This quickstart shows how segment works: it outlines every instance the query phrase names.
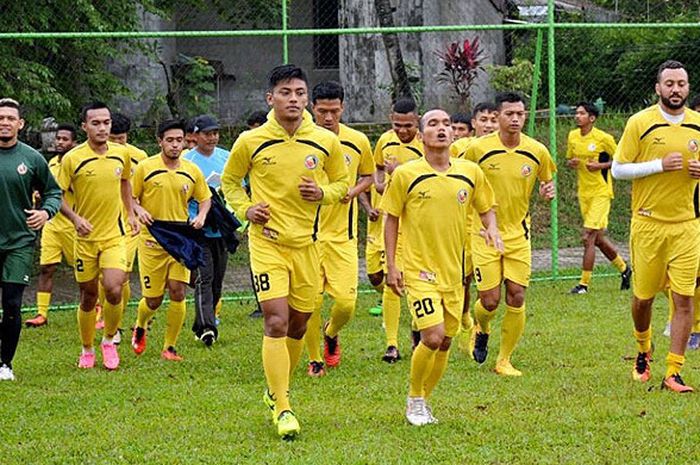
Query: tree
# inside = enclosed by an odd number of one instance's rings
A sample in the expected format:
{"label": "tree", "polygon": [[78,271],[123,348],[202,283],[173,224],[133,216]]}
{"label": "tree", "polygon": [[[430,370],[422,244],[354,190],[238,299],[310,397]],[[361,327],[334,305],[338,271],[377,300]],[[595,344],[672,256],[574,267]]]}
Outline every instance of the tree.
{"label": "tree", "polygon": [[[394,96],[392,94],[392,100],[402,97],[411,96],[411,88],[408,75],[400,46],[400,42],[397,34],[393,33],[384,33],[382,37],[386,52],[393,83]],[[374,0],[375,7],[378,19],[381,27],[394,27],[394,22],[390,0]]]}
{"label": "tree", "polygon": [[438,50],[435,52],[439,60],[443,62],[443,69],[438,76],[437,81],[446,84],[451,87],[455,97],[459,100],[461,110],[468,112],[470,109],[470,100],[471,88],[475,81],[479,71],[483,71],[482,62],[484,57],[484,53],[480,46],[478,36],[471,41],[467,39],[461,44],[457,42],[450,43],[445,50]]}

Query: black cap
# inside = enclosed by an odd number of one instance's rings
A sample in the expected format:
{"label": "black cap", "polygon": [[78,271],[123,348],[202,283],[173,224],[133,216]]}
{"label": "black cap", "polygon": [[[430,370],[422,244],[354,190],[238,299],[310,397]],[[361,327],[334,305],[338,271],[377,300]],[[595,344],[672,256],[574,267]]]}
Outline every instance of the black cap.
{"label": "black cap", "polygon": [[194,124],[194,132],[196,133],[217,130],[220,128],[218,123],[216,119],[209,115],[201,115],[195,119]]}

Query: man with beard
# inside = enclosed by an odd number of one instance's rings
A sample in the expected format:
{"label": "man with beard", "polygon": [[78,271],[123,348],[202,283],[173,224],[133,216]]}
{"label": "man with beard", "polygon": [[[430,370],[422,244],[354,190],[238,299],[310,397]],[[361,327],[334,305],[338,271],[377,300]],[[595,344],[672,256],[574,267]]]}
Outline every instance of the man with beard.
{"label": "man with beard", "polygon": [[[48,324],[48,310],[50,305],[53,286],[53,276],[62,258],[71,268],[74,263],[74,256],[75,228],[69,219],[59,212],[54,218],[45,225],[42,232],[40,250],[40,271],[37,294],[37,315],[25,322],[26,327],[39,327]],[[60,169],[63,156],[77,144],[75,127],[69,124],[62,124],[58,126],[54,141],[56,154],[49,162],[49,168],[53,176],[57,176]],[[66,192],[68,204],[73,204],[72,192]]]}
{"label": "man with beard", "polygon": [[659,66],[655,91],[659,98],[658,104],[636,113],[628,121],[614,157],[612,172],[616,179],[632,179],[632,214],[630,236],[630,250],[634,272],[633,285],[632,317],[634,322],[634,336],[637,342],[638,353],[632,373],[634,379],[643,383],[649,381],[652,346],[651,320],[654,297],[668,285],[675,308],[672,322],[670,350],[666,359],[667,366],[661,387],[679,393],[693,392],[693,388],[684,384],[680,374],[685,359],[684,355],[693,320],[693,304],[700,251],[700,231],[697,219],[700,215],[698,204],[698,180],[700,176],[700,164],[698,160],[700,131],[700,115],[685,108],[689,90],[688,75],[684,65],[677,61],[669,60]]}

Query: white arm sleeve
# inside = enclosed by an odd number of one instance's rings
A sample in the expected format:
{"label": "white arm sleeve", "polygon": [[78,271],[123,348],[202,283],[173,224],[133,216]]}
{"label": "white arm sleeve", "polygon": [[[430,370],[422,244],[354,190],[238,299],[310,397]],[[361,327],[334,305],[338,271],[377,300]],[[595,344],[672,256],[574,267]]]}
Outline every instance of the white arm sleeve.
{"label": "white arm sleeve", "polygon": [[662,172],[663,172],[663,168],[662,159],[657,159],[646,162],[634,163],[620,163],[616,161],[613,161],[611,169],[612,175],[615,179],[627,180],[644,177]]}

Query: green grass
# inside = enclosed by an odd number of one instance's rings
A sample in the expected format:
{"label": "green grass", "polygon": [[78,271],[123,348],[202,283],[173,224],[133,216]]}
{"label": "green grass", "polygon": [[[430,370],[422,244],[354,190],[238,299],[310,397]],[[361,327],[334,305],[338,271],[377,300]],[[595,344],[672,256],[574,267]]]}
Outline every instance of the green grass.
{"label": "green grass", "polygon": [[[79,345],[74,312],[54,312],[49,327],[24,331],[14,366],[18,381],[1,383],[0,462],[4,465],[27,464],[372,464],[479,463],[494,464],[689,463],[695,459],[697,404],[695,395],[681,396],[658,390],[669,340],[661,336],[667,304],[659,297],[654,318],[657,361],[653,365],[653,383],[636,385],[629,377],[635,348],[631,335],[629,293],[617,291],[618,279],[597,278],[588,296],[566,295],[572,281],[535,283],[528,292],[527,330],[513,361],[526,375],[519,379],[503,379],[491,372],[498,345],[499,316],[491,343],[492,354],[481,368],[459,353],[453,353],[448,371],[435,393],[432,407],[441,424],[420,428],[410,427],[403,418],[409,371],[408,321],[404,312],[400,339],[405,359],[392,367],[378,361],[384,349],[380,318],[370,317],[365,310],[376,301],[373,294],[362,294],[356,318],[343,334],[343,366],[321,379],[309,379],[300,365],[293,382],[292,401],[302,423],[301,438],[290,444],[277,439],[261,399],[264,382],[260,359],[261,321],[247,318],[250,307],[236,303],[225,306],[220,342],[210,351],[195,343],[188,331],[192,308],[178,348],[186,358],[182,364],[165,363],[158,358],[165,317],[159,314],[145,354],[137,359],[124,344],[121,350],[124,365],[116,372],[78,370],[75,366]],[[691,352],[684,372],[687,382],[700,386],[698,355]]]}

